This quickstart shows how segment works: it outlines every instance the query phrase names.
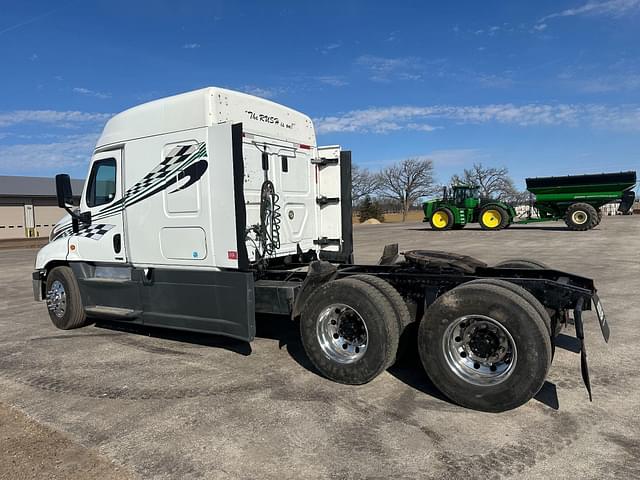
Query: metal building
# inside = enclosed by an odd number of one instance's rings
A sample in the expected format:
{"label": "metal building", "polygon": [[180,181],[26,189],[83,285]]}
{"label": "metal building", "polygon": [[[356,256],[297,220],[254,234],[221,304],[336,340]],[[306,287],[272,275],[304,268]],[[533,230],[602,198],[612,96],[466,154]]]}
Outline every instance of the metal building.
{"label": "metal building", "polygon": [[[65,213],[62,209],[58,208],[56,199],[55,182],[54,178],[14,176],[0,176],[0,239],[8,239],[38,237],[47,237],[55,224]],[[78,199],[85,180],[72,180],[73,191]]]}

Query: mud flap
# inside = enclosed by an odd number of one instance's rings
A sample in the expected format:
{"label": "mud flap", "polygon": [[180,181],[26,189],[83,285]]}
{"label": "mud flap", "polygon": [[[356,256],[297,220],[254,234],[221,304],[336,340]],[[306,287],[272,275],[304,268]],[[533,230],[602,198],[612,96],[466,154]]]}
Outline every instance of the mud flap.
{"label": "mud flap", "polygon": [[580,343],[581,365],[581,372],[583,381],[588,392],[590,401],[592,401],[592,394],[587,360],[587,356],[584,338],[584,330],[582,318],[582,310],[584,299],[580,298],[578,301],[574,310],[574,323],[577,337]]}

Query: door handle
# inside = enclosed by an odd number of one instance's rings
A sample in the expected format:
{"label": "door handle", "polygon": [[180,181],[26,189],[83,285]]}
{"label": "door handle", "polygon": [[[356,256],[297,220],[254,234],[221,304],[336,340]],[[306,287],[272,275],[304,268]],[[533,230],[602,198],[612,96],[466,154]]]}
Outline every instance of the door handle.
{"label": "door handle", "polygon": [[121,234],[115,234],[113,238],[113,245],[114,251],[117,255],[121,252],[122,244],[121,238]]}

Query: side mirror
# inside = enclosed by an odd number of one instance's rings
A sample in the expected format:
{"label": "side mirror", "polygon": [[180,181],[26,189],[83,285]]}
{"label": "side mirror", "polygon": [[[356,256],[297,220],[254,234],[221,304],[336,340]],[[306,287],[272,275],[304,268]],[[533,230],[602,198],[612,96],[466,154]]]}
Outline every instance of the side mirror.
{"label": "side mirror", "polygon": [[72,204],[73,200],[73,196],[70,178],[68,174],[59,174],[55,176],[56,184],[56,191],[58,207],[67,209]]}

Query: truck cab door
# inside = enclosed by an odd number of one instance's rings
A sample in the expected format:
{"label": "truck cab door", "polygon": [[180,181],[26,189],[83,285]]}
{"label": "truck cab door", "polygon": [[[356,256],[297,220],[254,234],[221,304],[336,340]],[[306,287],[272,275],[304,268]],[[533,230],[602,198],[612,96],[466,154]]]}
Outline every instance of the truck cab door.
{"label": "truck cab door", "polygon": [[122,160],[122,148],[96,153],[93,157],[87,180],[80,201],[80,213],[91,212],[91,222],[79,224],[79,231],[70,236],[68,251],[68,259],[91,262],[122,263],[127,262],[126,244],[124,236],[124,220]]}
{"label": "truck cab door", "polygon": [[337,262],[352,262],[353,243],[352,237],[351,178],[351,151],[341,151],[340,146],[328,146],[326,147],[317,147],[318,157],[312,160],[315,165],[316,191],[316,206],[318,230],[318,237],[314,242],[320,249],[319,255],[321,259]]}

